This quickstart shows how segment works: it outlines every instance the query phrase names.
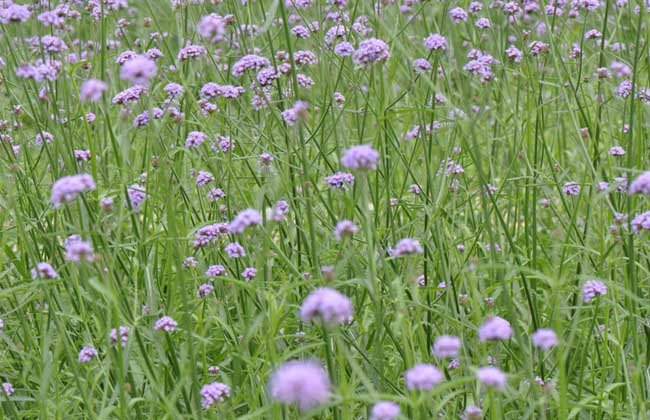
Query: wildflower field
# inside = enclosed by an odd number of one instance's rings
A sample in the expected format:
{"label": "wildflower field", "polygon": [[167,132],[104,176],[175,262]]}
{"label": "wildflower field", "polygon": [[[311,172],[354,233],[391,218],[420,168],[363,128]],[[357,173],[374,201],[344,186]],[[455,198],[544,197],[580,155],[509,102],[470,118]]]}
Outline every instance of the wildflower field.
{"label": "wildflower field", "polygon": [[647,138],[650,131],[650,2],[643,0],[0,0],[0,418],[15,419],[562,419],[647,419],[650,415],[650,179]]}

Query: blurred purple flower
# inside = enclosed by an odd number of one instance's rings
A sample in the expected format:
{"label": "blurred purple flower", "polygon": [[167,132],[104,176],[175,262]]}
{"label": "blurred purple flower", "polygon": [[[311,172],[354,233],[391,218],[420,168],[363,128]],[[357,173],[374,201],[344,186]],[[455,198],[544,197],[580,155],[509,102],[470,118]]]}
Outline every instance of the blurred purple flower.
{"label": "blurred purple flower", "polygon": [[325,403],[329,400],[330,394],[330,381],[326,373],[320,364],[314,361],[303,361],[294,360],[285,363],[273,372],[270,380],[269,387],[270,394],[273,399],[284,404],[296,404],[301,411],[306,411],[316,407]]}

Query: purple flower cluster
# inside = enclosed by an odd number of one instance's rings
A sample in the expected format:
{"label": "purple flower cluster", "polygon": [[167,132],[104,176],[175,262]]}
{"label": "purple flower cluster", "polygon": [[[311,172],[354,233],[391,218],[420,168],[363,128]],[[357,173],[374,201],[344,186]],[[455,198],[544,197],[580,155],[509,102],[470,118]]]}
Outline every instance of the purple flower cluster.
{"label": "purple flower cluster", "polygon": [[416,254],[422,254],[424,251],[420,244],[417,240],[410,238],[404,238],[399,241],[393,249],[389,249],[389,254],[392,256],[399,257],[411,255]]}
{"label": "purple flower cluster", "polygon": [[498,316],[494,316],[487,319],[479,329],[478,334],[479,341],[483,342],[487,341],[506,340],[510,339],[513,333],[512,327],[508,321]]}
{"label": "purple flower cluster", "polygon": [[56,181],[52,186],[51,197],[50,201],[55,208],[57,208],[66,203],[70,203],[72,201],[80,194],[86,191],[95,190],[96,186],[92,176],[85,174],[80,174],[78,175],[66,176]]}
{"label": "purple flower cluster", "polygon": [[92,245],[88,242],[84,241],[77,235],[72,235],[66,239],[65,243],[66,259],[73,262],[78,262],[82,261],[93,262],[95,258]]}
{"label": "purple flower cluster", "polygon": [[590,303],[594,299],[599,296],[607,294],[607,286],[603,282],[596,280],[588,280],[583,284],[582,288],[583,298],[585,303]]}
{"label": "purple flower cluster", "polygon": [[336,226],[334,231],[334,235],[337,241],[341,241],[344,237],[353,235],[359,232],[359,228],[352,221],[348,220],[343,220],[338,222]]}
{"label": "purple flower cluster", "polygon": [[166,332],[170,332],[175,330],[177,326],[177,322],[172,318],[168,316],[163,316],[156,321],[154,325],[154,330],[162,330]]}
{"label": "purple flower cluster", "polygon": [[254,54],[250,54],[243,57],[236,62],[232,67],[231,74],[236,77],[240,77],[244,75],[247,71],[252,70],[256,71],[266,67],[270,66],[270,62],[267,58],[259,56]]}
{"label": "purple flower cluster", "polygon": [[50,264],[46,262],[39,262],[36,266],[31,272],[32,276],[35,280],[37,278],[44,279],[54,279],[58,278],[58,274]]}
{"label": "purple flower cluster", "polygon": [[257,225],[261,225],[263,221],[262,215],[258,211],[254,209],[246,209],[237,214],[237,216],[229,223],[229,233],[243,233],[245,229],[251,226]]}
{"label": "purple flower cluster", "polygon": [[629,189],[629,194],[650,194],[650,171],[641,174],[630,184]]}
{"label": "purple flower cluster", "polygon": [[395,420],[400,413],[400,406],[392,401],[381,401],[372,406],[370,420]]}
{"label": "purple flower cluster", "polygon": [[109,338],[111,345],[115,345],[119,342],[122,347],[126,347],[128,340],[130,330],[128,326],[119,326],[118,328],[114,328],[110,330]]}
{"label": "purple flower cluster", "polygon": [[428,364],[417,364],[405,372],[404,376],[406,388],[409,390],[414,390],[429,391],[436,385],[443,381],[444,377],[440,370],[435,366]]}
{"label": "purple flower cluster", "polygon": [[531,334],[531,339],[534,346],[538,347],[543,350],[548,350],[554,347],[558,344],[558,339],[556,334],[553,330],[549,329],[540,329]]}
{"label": "purple flower cluster", "polygon": [[127,189],[127,193],[130,207],[133,211],[138,212],[140,211],[145,200],[147,196],[144,187],[138,184],[133,184]]}
{"label": "purple flower cluster", "polygon": [[294,360],[285,363],[273,372],[269,385],[269,391],[272,398],[281,403],[291,405],[295,405],[302,411],[306,411],[326,403],[330,397],[330,390],[331,386],[330,381],[322,366],[318,362],[312,361],[305,361]]}
{"label": "purple flower cluster", "polygon": [[81,363],[87,363],[91,361],[98,356],[98,352],[97,351],[94,347],[90,346],[86,346],[81,349],[81,350],[78,356],[78,362]]}
{"label": "purple flower cluster", "polygon": [[2,388],[6,396],[8,397],[14,394],[15,390],[12,384],[8,382],[3,382],[2,384]]}
{"label": "purple flower cluster", "polygon": [[246,256],[246,252],[243,246],[237,242],[233,242],[228,244],[224,247],[224,253],[225,251],[229,258],[239,258],[244,257]]}
{"label": "purple flower cluster", "polygon": [[457,357],[461,346],[461,342],[460,338],[454,336],[444,335],[437,338],[433,345],[433,354],[438,358],[452,357],[453,358]]}
{"label": "purple flower cluster", "polygon": [[157,67],[154,61],[145,56],[137,56],[123,63],[120,72],[120,78],[137,85],[146,85],[152,77],[156,75],[157,71]]}
{"label": "purple flower cluster", "polygon": [[578,195],[580,193],[581,189],[580,185],[578,183],[574,182],[568,182],[563,185],[562,190],[565,195],[574,196]]}
{"label": "purple flower cluster", "polygon": [[122,91],[115,95],[112,99],[112,103],[118,105],[126,105],[137,102],[140,98],[146,91],[145,87],[142,85],[135,85]]}
{"label": "purple flower cluster", "polygon": [[631,222],[632,229],[634,233],[639,233],[643,231],[650,231],[650,211],[647,211],[636,215]]}
{"label": "purple flower cluster", "polygon": [[213,44],[223,40],[224,38],[228,22],[228,19],[214,13],[203,16],[199,21],[196,28],[199,35],[204,38],[209,39]]}
{"label": "purple flower cluster", "polygon": [[83,82],[80,89],[80,97],[81,101],[96,102],[100,101],[104,91],[106,91],[108,87],[106,83],[102,81],[94,79],[90,79]]}
{"label": "purple flower cluster", "polygon": [[390,57],[389,48],[385,42],[379,39],[373,38],[360,41],[359,47],[354,52],[352,56],[354,63],[360,66],[367,66],[385,61]]}
{"label": "purple flower cluster", "polygon": [[375,170],[377,167],[377,162],[379,158],[379,153],[369,145],[365,144],[363,145],[357,145],[345,150],[341,159],[341,164],[348,169],[363,170]]}
{"label": "purple flower cluster", "polygon": [[477,379],[486,386],[489,387],[494,388],[500,391],[504,391],[507,381],[507,375],[497,368],[492,366],[488,366],[479,368],[476,373]]}
{"label": "purple flower cluster", "polygon": [[181,62],[186,60],[198,58],[207,55],[207,50],[202,46],[189,44],[189,40],[185,47],[181,48],[178,54],[177,59]]}
{"label": "purple flower cluster", "polygon": [[227,272],[224,266],[222,265],[212,265],[210,266],[209,266],[205,273],[206,276],[210,277],[225,276]]}
{"label": "purple flower cluster", "polygon": [[203,247],[217,240],[224,235],[230,233],[230,229],[228,223],[216,223],[214,224],[205,226],[200,228],[196,231],[195,236],[194,247],[199,248]]}
{"label": "purple flower cluster", "polygon": [[355,181],[355,178],[353,174],[342,172],[338,172],[326,177],[325,182],[330,188],[335,189],[345,189],[349,186],[353,185]]}
{"label": "purple flower cluster", "polygon": [[204,409],[209,409],[218,402],[222,402],[226,399],[230,397],[230,387],[225,384],[218,382],[213,382],[203,386],[200,391],[201,398],[201,404]]}
{"label": "purple flower cluster", "polygon": [[312,292],[303,302],[300,308],[300,317],[305,322],[320,321],[329,326],[351,322],[353,315],[353,308],[350,299],[336,290],[329,288],[319,288]]}
{"label": "purple flower cluster", "polygon": [[439,34],[432,34],[423,39],[424,47],[431,51],[439,51],[439,50],[443,51],[447,49],[447,39],[443,36]]}

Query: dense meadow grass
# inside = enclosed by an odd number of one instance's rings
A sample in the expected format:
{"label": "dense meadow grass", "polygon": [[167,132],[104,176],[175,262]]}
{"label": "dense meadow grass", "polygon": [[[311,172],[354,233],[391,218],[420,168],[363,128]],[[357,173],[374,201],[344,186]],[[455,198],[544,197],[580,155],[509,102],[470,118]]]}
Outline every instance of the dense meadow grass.
{"label": "dense meadow grass", "polygon": [[650,177],[646,142],[650,101],[649,4],[634,0],[479,0],[151,0],[0,1],[0,418],[17,419],[514,419],[642,419],[650,417],[650,247]]}

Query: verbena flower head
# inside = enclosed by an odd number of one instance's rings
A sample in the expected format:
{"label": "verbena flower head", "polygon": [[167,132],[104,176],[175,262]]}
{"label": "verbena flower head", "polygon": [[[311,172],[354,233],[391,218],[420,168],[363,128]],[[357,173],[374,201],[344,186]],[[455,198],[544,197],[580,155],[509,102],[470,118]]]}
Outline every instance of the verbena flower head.
{"label": "verbena flower head", "polygon": [[436,367],[430,364],[425,364],[423,363],[414,365],[411,369],[407,370],[404,375],[406,387],[409,390],[418,390],[427,391],[433,389],[433,387],[443,381],[444,377],[440,370]]}
{"label": "verbena flower head", "polygon": [[549,329],[540,329],[531,334],[531,339],[534,346],[538,347],[543,350],[548,350],[554,347],[558,344],[558,339],[556,334],[553,330]]}
{"label": "verbena flower head", "polygon": [[420,244],[417,240],[410,238],[404,238],[399,241],[393,249],[389,249],[389,254],[392,256],[399,257],[411,255],[416,254],[422,254],[424,251]]}
{"label": "verbena flower head", "polygon": [[243,278],[248,282],[249,282],[255,277],[257,273],[257,269],[256,269],[252,267],[246,267],[242,273],[241,272]]}
{"label": "verbena flower head", "polygon": [[523,58],[523,52],[517,48],[513,45],[510,45],[505,51],[507,57],[509,61],[516,63],[520,63]]}
{"label": "verbena flower head", "polygon": [[229,258],[238,258],[246,256],[246,253],[244,248],[237,242],[233,242],[226,245],[224,249]]}
{"label": "verbena flower head", "polygon": [[90,346],[86,346],[81,349],[81,350],[78,356],[78,362],[81,363],[87,363],[89,362],[98,356],[98,352],[97,351],[94,347]]}
{"label": "verbena flower head", "polygon": [[180,49],[177,57],[180,62],[204,56],[208,53],[204,46],[198,45],[193,45],[188,41],[185,47]]}
{"label": "verbena flower head", "polygon": [[285,220],[287,215],[289,212],[289,205],[285,200],[280,200],[276,202],[267,218],[276,222],[281,222]]}
{"label": "verbena flower head", "polygon": [[370,38],[360,42],[359,46],[353,54],[353,61],[358,65],[363,66],[367,66],[385,61],[389,58],[390,54],[388,45],[382,40],[374,38]]}
{"label": "verbena flower head", "polygon": [[462,420],[475,420],[483,418],[483,413],[481,408],[476,406],[470,405],[471,406],[467,406],[462,417]]}
{"label": "verbena flower head", "polygon": [[95,190],[96,186],[92,176],[87,174],[66,176],[56,181],[52,186],[51,197],[50,201],[55,208],[59,207],[63,204],[71,202],[80,194],[86,191]]}
{"label": "verbena flower head", "polygon": [[496,367],[490,366],[479,368],[476,373],[477,379],[483,384],[488,387],[494,388],[498,390],[504,390],[507,382],[507,378],[506,374]]}
{"label": "verbena flower head", "polygon": [[13,386],[11,383],[7,382],[3,382],[2,384],[2,388],[6,396],[10,396],[14,394],[15,391]]}
{"label": "verbena flower head", "polygon": [[357,170],[375,170],[377,166],[377,162],[379,158],[379,153],[368,144],[358,145],[345,150],[341,159],[341,162],[344,167]]}
{"label": "verbena flower head", "polygon": [[132,210],[136,212],[140,211],[145,200],[147,196],[146,195],[144,187],[138,184],[133,184],[127,189],[127,193],[129,200],[130,205]]}
{"label": "verbena flower head", "polygon": [[183,86],[180,85],[176,83],[168,83],[163,89],[166,94],[168,99],[172,99],[180,97],[183,94],[184,90]]}
{"label": "verbena flower head", "polygon": [[647,211],[636,215],[631,222],[632,229],[634,233],[639,233],[643,231],[650,231],[650,211]]}
{"label": "verbena flower head", "polygon": [[334,326],[338,324],[347,323],[352,321],[353,311],[352,304],[349,298],[334,289],[328,288],[319,288],[312,292],[303,302],[300,309],[300,317],[305,322],[320,321],[329,326]]}
{"label": "verbena flower head", "polygon": [[226,33],[227,21],[223,17],[214,13],[201,17],[197,26],[197,33],[202,37],[210,40],[210,42],[215,43],[224,39],[225,31]]}
{"label": "verbena flower head", "polygon": [[580,192],[581,188],[579,184],[571,181],[564,184],[562,188],[563,193],[567,195],[574,196],[578,195]]}
{"label": "verbena flower head", "polygon": [[334,235],[337,241],[341,241],[344,237],[353,235],[359,232],[359,228],[352,221],[348,220],[341,220],[336,226],[334,231]]}
{"label": "verbena flower head", "polygon": [[93,248],[91,244],[82,240],[78,235],[72,235],[66,239],[64,246],[66,253],[66,260],[74,262],[78,262],[82,261],[93,262],[95,257],[93,252]]}
{"label": "verbena flower head", "polygon": [[296,405],[300,411],[306,411],[326,403],[329,399],[330,395],[330,381],[324,369],[318,362],[312,361],[303,361],[294,360],[285,363],[273,372],[269,385],[269,391],[272,398],[277,401],[284,404]]}
{"label": "verbena flower head", "polygon": [[210,277],[225,276],[227,272],[224,266],[222,265],[210,265],[205,273],[206,276]]}
{"label": "verbena flower head", "polygon": [[346,41],[343,41],[339,43],[334,47],[334,53],[339,56],[344,57],[351,56],[353,55],[355,51],[354,46],[350,43]]}
{"label": "verbena flower head", "polygon": [[611,156],[617,157],[624,156],[625,154],[625,150],[620,146],[614,146],[609,149],[608,154]]}
{"label": "verbena flower head", "polygon": [[163,330],[167,332],[170,332],[175,330],[177,326],[177,322],[172,318],[168,316],[163,316],[156,321],[154,325],[154,330]]}
{"label": "verbena flower head", "polygon": [[134,85],[122,91],[115,95],[112,99],[112,103],[118,105],[126,105],[137,102],[140,98],[147,90],[141,85]]}
{"label": "verbena flower head", "polygon": [[441,35],[436,33],[432,33],[423,40],[423,45],[424,43],[425,48],[431,51],[445,51],[447,47],[447,39]]}
{"label": "verbena flower head", "polygon": [[123,64],[120,70],[120,78],[122,79],[138,85],[146,85],[152,77],[153,78],[157,72],[157,67],[154,61],[143,55],[139,55],[129,60]]}
{"label": "verbena flower head", "polygon": [[121,52],[116,59],[115,62],[121,66],[123,65],[134,58],[137,57],[137,53],[131,50],[128,50]]}
{"label": "verbena flower head", "polygon": [[253,70],[257,71],[263,68],[269,67],[271,63],[267,58],[252,54],[243,57],[233,64],[231,72],[234,77],[240,77],[244,75],[246,71]]}
{"label": "verbena flower head", "polygon": [[30,18],[32,13],[27,5],[14,4],[11,2],[5,2],[8,3],[5,8],[0,8],[0,22],[3,24],[20,23],[24,22]]}
{"label": "verbena flower head", "polygon": [[230,397],[230,387],[225,384],[218,382],[213,382],[203,386],[200,391],[201,398],[201,404],[203,408],[207,410],[219,402],[221,402]]}
{"label": "verbena flower head", "polygon": [[198,229],[195,234],[195,240],[193,244],[195,248],[200,248],[210,244],[218,240],[222,236],[226,234],[230,233],[229,224],[225,223],[216,223],[214,224],[205,226]]}
{"label": "verbena flower head", "polygon": [[214,290],[214,286],[213,285],[208,283],[204,283],[199,286],[197,291],[197,295],[199,298],[203,298],[209,295]]}
{"label": "verbena flower head", "polygon": [[91,155],[90,150],[79,150],[79,149],[74,151],[74,155],[76,160],[78,161],[85,162],[89,160],[90,160]]}
{"label": "verbena flower head", "polygon": [[44,279],[54,279],[58,277],[58,274],[50,264],[46,262],[39,262],[36,266],[31,272],[32,276],[35,280],[37,278]]}
{"label": "verbena flower head", "polygon": [[306,101],[296,101],[292,107],[282,111],[281,115],[285,122],[290,126],[294,126],[298,121],[306,118],[308,113],[309,105]]}
{"label": "verbena flower head", "polygon": [[605,295],[607,292],[607,286],[603,282],[596,280],[587,280],[583,285],[582,289],[584,301],[586,303],[588,303],[595,298],[599,296]]}
{"label": "verbena flower head", "polygon": [[400,407],[397,403],[390,401],[381,401],[372,406],[370,420],[392,420],[396,419],[400,412]]}
{"label": "verbena flower head", "polygon": [[247,227],[257,225],[261,225],[263,221],[262,215],[258,211],[254,209],[249,208],[241,211],[231,222],[229,226],[230,233],[242,233]]}
{"label": "verbena flower head", "polygon": [[444,335],[437,338],[433,345],[433,353],[436,357],[440,358],[451,357],[457,357],[459,351],[461,346],[461,339],[455,336]]}
{"label": "verbena flower head", "polygon": [[499,340],[506,340],[510,339],[513,333],[513,329],[508,321],[498,316],[494,316],[487,319],[479,329],[478,332],[478,337],[480,342]]}
{"label": "verbena flower head", "polygon": [[183,261],[183,267],[187,269],[190,269],[194,268],[198,265],[198,261],[192,256],[187,256]]}
{"label": "verbena flower head", "polygon": [[208,192],[207,197],[212,201],[217,201],[221,199],[225,198],[226,194],[225,193],[222,189],[218,188],[213,188]]}
{"label": "verbena flower head", "polygon": [[419,59],[414,60],[412,66],[415,73],[420,74],[430,71],[432,67],[431,63],[427,60],[423,58],[417,58]]}
{"label": "verbena flower head", "polygon": [[104,91],[106,91],[108,87],[106,83],[100,80],[90,79],[83,82],[80,89],[80,97],[81,101],[88,102],[96,102],[100,101]]}
{"label": "verbena flower head", "polygon": [[349,186],[353,185],[355,181],[354,175],[347,173],[342,172],[338,172],[325,178],[325,182],[330,188],[335,189],[345,189]]}
{"label": "verbena flower head", "polygon": [[467,12],[463,9],[459,7],[454,7],[456,8],[452,8],[449,12],[450,17],[454,23],[458,23],[467,21],[468,16]]}
{"label": "verbena flower head", "polygon": [[630,184],[629,189],[629,194],[650,194],[650,171],[641,174]]}
{"label": "verbena flower head", "polygon": [[192,131],[188,133],[188,135],[185,144],[186,147],[191,148],[197,147],[203,143],[207,138],[207,136],[205,133],[198,131]]}
{"label": "verbena flower head", "polygon": [[211,182],[215,179],[213,175],[209,172],[205,171],[199,171],[196,177],[196,181],[195,181],[197,186],[204,186]]}
{"label": "verbena flower head", "polygon": [[118,326],[120,327],[111,329],[109,334],[109,338],[111,345],[115,345],[119,342],[122,347],[126,347],[128,341],[129,333],[129,326]]}
{"label": "verbena flower head", "polygon": [[45,144],[49,144],[53,142],[54,140],[54,136],[50,133],[46,131],[42,131],[38,133],[37,133],[35,137],[35,141],[36,145],[41,146]]}

